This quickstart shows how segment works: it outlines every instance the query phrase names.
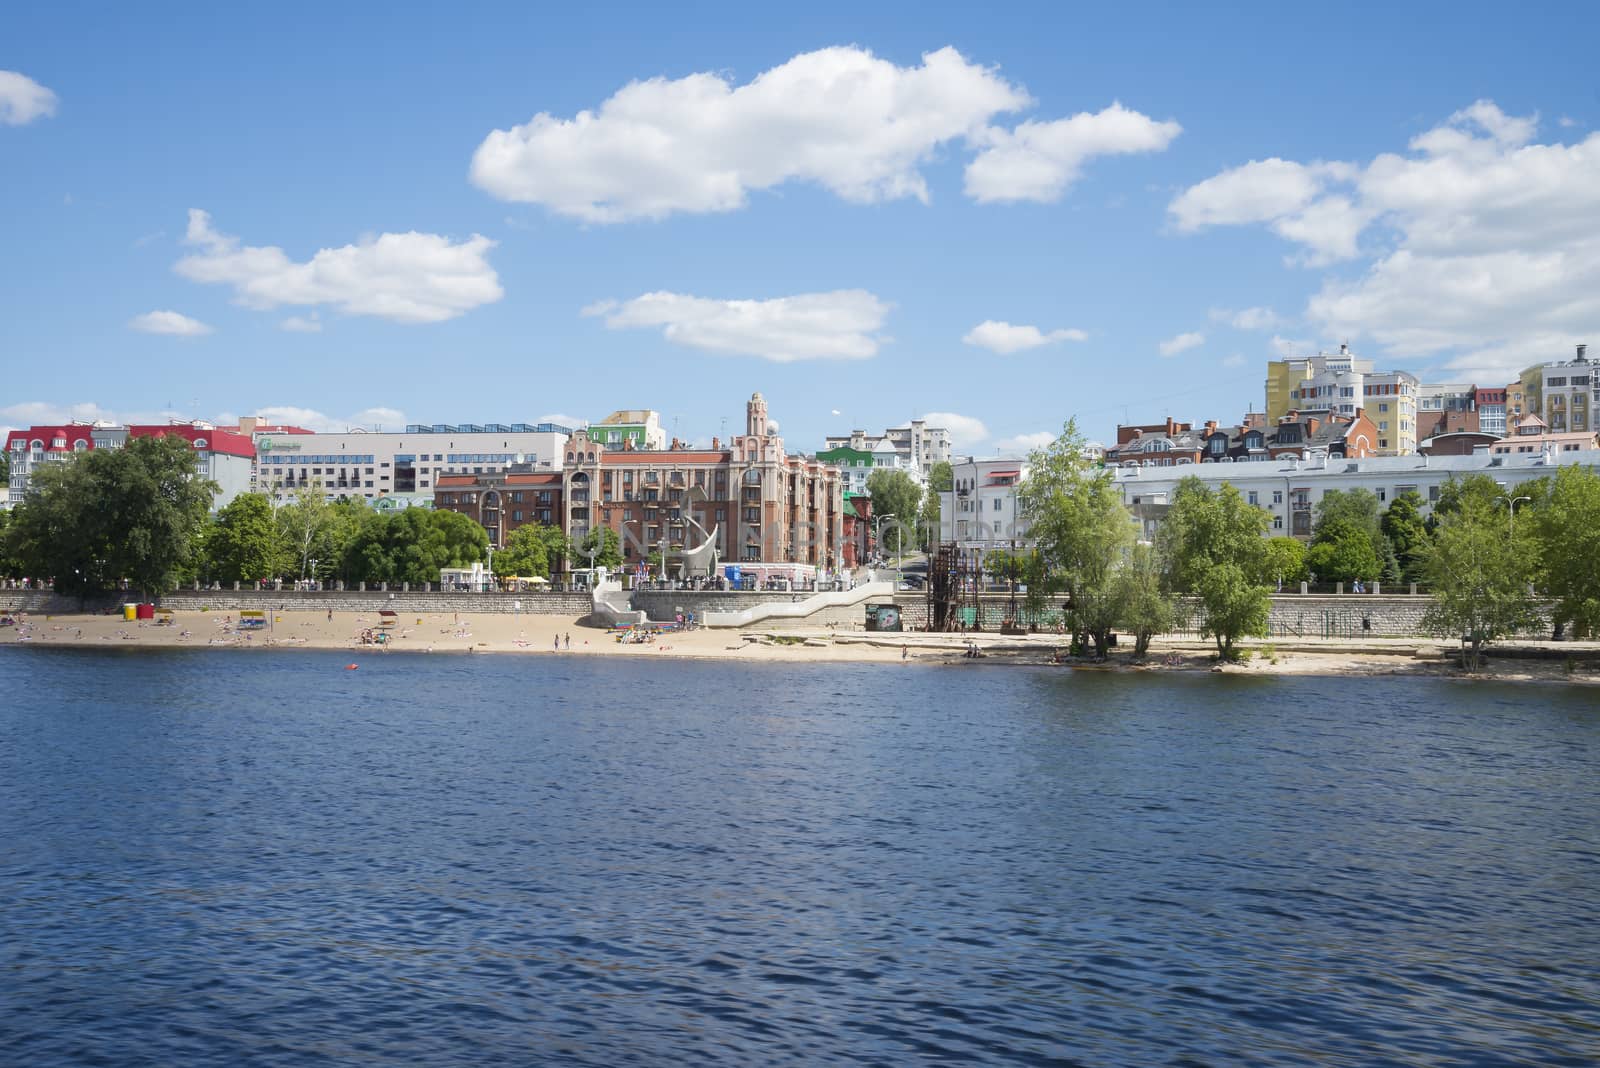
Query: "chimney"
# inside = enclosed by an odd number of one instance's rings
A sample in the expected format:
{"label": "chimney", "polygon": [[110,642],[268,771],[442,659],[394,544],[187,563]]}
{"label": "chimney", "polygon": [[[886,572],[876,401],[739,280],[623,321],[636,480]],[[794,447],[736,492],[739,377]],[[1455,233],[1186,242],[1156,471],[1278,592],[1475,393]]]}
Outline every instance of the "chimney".
{"label": "chimney", "polygon": [[1208,420],[1205,424],[1205,432],[1210,433],[1215,432],[1217,428],[1217,424],[1216,420]]}
{"label": "chimney", "polygon": [[711,443],[711,447],[713,451],[719,450],[721,446],[719,437],[714,436]]}
{"label": "chimney", "polygon": [[1577,354],[1577,359],[1581,361],[1586,361],[1586,354],[1587,344],[1578,344],[1576,348]]}
{"label": "chimney", "polygon": [[1176,424],[1174,419],[1170,415],[1166,418],[1165,425],[1165,432],[1169,437],[1176,432]]}
{"label": "chimney", "polygon": [[1347,343],[1341,343],[1340,350],[1340,356],[1346,356],[1349,354],[1349,348]]}
{"label": "chimney", "polygon": [[1315,417],[1312,417],[1306,420],[1307,431],[1306,432],[1308,437],[1315,434],[1320,424],[1320,420]]}

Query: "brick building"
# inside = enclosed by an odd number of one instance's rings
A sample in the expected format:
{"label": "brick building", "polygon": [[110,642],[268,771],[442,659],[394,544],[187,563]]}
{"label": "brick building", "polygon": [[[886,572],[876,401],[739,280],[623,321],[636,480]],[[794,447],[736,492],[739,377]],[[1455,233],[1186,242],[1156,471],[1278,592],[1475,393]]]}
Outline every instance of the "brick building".
{"label": "brick building", "polygon": [[524,525],[535,524],[562,526],[562,475],[555,471],[533,469],[532,465],[522,464],[491,473],[444,475],[437,478],[433,497],[435,509],[452,511],[468,516],[484,527],[494,548],[503,549],[512,532]]}
{"label": "brick building", "polygon": [[745,433],[724,443],[713,437],[710,449],[696,449],[674,439],[665,450],[640,450],[625,441],[620,448],[610,446],[596,428],[580,430],[568,437],[563,456],[563,514],[566,533],[575,540],[604,525],[621,536],[624,564],[631,569],[664,541],[672,549],[695,547],[713,539],[720,562],[765,565],[765,572],[796,577],[823,574],[843,566],[843,498],[840,470],[818,460],[786,454],[777,422],[769,418],[765,399],[757,392],[748,403]]}

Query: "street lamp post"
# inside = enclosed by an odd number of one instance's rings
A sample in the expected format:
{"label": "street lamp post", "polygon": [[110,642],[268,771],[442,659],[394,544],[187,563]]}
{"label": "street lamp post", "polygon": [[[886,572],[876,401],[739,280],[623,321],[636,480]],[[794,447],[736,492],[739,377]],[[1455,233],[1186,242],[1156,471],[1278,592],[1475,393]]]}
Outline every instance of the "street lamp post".
{"label": "street lamp post", "polygon": [[1518,503],[1529,502],[1533,499],[1526,495],[1512,496],[1503,495],[1495,497],[1496,501],[1506,501],[1508,505],[1508,537],[1514,536],[1514,521],[1515,509]]}
{"label": "street lamp post", "polygon": [[897,518],[895,513],[886,513],[874,518],[874,539],[880,558],[883,556],[881,528],[884,520]]}

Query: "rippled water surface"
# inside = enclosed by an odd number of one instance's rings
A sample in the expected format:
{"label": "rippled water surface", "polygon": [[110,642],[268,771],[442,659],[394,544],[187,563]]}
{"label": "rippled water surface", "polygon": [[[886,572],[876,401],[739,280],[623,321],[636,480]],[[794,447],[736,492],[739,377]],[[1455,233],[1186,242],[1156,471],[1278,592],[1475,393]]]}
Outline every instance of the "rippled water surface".
{"label": "rippled water surface", "polygon": [[0,659],[0,1054],[6,1064],[898,1064],[912,1062],[1171,1065],[1590,1065],[1600,1053],[1600,698],[1593,689],[1432,681],[1146,677],[982,667],[781,666],[541,657],[374,657],[345,672],[348,655],[5,650]]}

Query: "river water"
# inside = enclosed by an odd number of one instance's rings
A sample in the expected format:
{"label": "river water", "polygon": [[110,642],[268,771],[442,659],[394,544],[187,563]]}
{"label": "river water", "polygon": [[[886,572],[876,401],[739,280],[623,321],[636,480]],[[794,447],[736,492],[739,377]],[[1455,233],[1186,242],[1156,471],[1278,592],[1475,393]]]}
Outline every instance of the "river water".
{"label": "river water", "polygon": [[0,658],[0,1060],[13,1065],[726,1064],[1445,1065],[1591,1065],[1600,1051],[1600,703],[1594,689],[1403,679],[1272,679],[959,666],[776,666],[544,656],[373,656],[346,672],[348,655],[11,649]]}

